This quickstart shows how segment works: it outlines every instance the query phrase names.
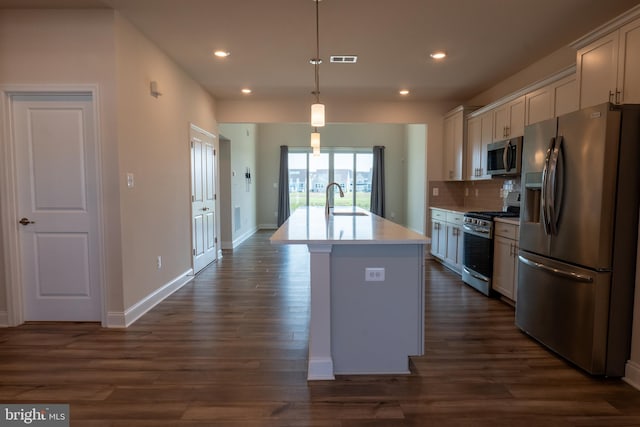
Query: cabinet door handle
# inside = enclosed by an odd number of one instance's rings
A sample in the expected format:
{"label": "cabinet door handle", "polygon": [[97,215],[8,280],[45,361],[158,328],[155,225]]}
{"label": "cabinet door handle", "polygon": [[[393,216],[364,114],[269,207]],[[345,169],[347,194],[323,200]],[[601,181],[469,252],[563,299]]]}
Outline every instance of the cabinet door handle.
{"label": "cabinet door handle", "polygon": [[609,102],[613,103],[614,101],[614,95],[613,91],[610,90],[609,93]]}
{"label": "cabinet door handle", "polygon": [[615,95],[615,102],[616,104],[620,104],[621,103],[621,99],[620,98],[621,92],[618,90],[616,90]]}

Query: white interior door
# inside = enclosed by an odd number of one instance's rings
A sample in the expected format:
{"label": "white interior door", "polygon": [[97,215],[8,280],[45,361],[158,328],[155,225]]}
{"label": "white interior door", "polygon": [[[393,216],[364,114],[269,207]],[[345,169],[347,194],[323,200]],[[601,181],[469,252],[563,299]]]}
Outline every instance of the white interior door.
{"label": "white interior door", "polygon": [[200,132],[192,127],[191,134],[191,159],[192,181],[192,214],[193,266],[194,274],[215,260],[217,256],[216,211],[215,155],[214,140],[211,134]]}
{"label": "white interior door", "polygon": [[101,321],[101,300],[99,278],[98,234],[95,120],[91,95],[22,95],[12,97],[12,125],[16,160],[18,207],[16,220],[19,234],[24,321]]}

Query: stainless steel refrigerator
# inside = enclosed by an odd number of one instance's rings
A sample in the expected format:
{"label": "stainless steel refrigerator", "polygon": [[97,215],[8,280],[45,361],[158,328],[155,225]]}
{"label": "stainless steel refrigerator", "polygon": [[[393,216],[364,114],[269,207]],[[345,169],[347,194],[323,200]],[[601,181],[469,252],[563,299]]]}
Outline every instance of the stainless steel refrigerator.
{"label": "stainless steel refrigerator", "polygon": [[524,136],[521,180],[522,196],[516,315],[516,325],[526,333],[574,364],[595,375],[622,376],[629,356],[632,324],[640,184],[640,105],[617,106],[607,103],[526,127]]}

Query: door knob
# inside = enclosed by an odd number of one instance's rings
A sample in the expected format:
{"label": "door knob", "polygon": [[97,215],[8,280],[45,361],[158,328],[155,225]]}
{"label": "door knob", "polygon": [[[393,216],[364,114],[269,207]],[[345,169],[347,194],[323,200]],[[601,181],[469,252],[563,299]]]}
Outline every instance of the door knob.
{"label": "door knob", "polygon": [[204,211],[208,211],[210,209],[208,207],[204,207],[200,210]]}
{"label": "door knob", "polygon": [[36,221],[32,221],[25,217],[24,217],[18,222],[21,224],[25,226],[30,224],[34,224],[35,222]]}

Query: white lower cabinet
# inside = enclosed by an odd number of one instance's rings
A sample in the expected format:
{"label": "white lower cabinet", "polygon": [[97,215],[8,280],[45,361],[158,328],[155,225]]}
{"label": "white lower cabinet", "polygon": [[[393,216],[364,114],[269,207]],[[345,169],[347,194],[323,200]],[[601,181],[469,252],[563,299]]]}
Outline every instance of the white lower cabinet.
{"label": "white lower cabinet", "polygon": [[431,254],[445,265],[456,272],[461,273],[462,269],[463,245],[463,231],[462,226],[464,213],[462,212],[431,208],[432,225],[431,246]]}
{"label": "white lower cabinet", "polygon": [[442,259],[445,257],[446,249],[446,231],[445,222],[447,213],[441,210],[431,209],[431,254],[438,259]]}
{"label": "white lower cabinet", "polygon": [[447,229],[446,235],[447,239],[445,255],[445,263],[456,272],[461,273],[462,269],[463,243],[463,231],[462,227],[463,221],[463,214],[461,213],[448,212],[447,214],[446,231]]}
{"label": "white lower cabinet", "polygon": [[517,298],[518,239],[519,233],[519,226],[512,224],[496,221],[494,229],[494,260],[492,284],[492,289],[515,302]]}

